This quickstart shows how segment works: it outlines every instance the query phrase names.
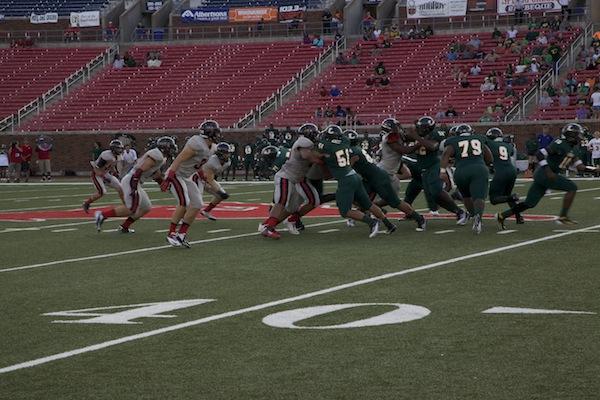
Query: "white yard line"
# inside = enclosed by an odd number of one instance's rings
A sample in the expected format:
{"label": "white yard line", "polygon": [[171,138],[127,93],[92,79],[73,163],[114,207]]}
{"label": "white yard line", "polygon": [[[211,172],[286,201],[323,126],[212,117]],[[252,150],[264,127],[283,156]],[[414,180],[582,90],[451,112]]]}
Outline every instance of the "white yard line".
{"label": "white yard line", "polygon": [[92,224],[96,222],[93,221],[85,221],[81,222],[77,222],[60,224],[46,225],[37,226],[33,227],[15,228],[7,228],[3,230],[0,230],[0,233],[7,233],[21,231],[35,231],[43,229],[60,228],[62,227],[73,226],[88,224]]}
{"label": "white yard line", "polygon": [[210,322],[270,308],[348,289],[404,275],[450,265],[459,262],[523,247],[585,231],[591,229],[598,229],[599,225],[589,227],[558,234],[549,235],[515,244],[495,248],[420,266],[391,273],[384,274],[307,293],[292,297],[286,298],[218,314],[182,323],[123,337],[36,359],[0,368],[0,374],[6,373],[36,366],[86,353],[95,351],[125,343],[160,335],[166,333],[204,324]]}
{"label": "white yard line", "polygon": [[440,230],[442,231],[437,231],[433,233],[435,234],[441,234],[452,233],[456,231],[454,230]]}
{"label": "white yard line", "polygon": [[517,230],[505,230],[497,232],[497,234],[502,235],[504,235],[512,233],[517,232]]}
{"label": "white yard line", "polygon": [[[83,261],[101,259],[115,257],[132,254],[149,252],[162,249],[170,248],[173,246],[167,245],[160,246],[150,247],[112,253],[102,254],[91,256],[61,260],[22,266],[0,269],[0,273],[38,268],[46,267]],[[205,239],[189,242],[192,244],[196,244],[214,242],[226,240],[259,235],[259,232],[251,232],[242,234]],[[345,222],[345,220],[337,220],[307,225],[307,227],[315,227],[338,223]],[[281,229],[281,231],[285,231],[287,229]]]}
{"label": "white yard line", "polygon": [[341,231],[338,229],[329,229],[327,230],[318,231],[319,234],[325,234],[335,232]]}
{"label": "white yard line", "polygon": [[210,230],[206,232],[208,233],[212,233],[210,234],[218,233],[227,232],[232,230],[230,229],[218,229],[214,230]]}
{"label": "white yard line", "polygon": [[61,229],[51,230],[51,232],[55,233],[68,232],[72,231],[76,231],[79,229],[77,228],[63,228],[65,229]]}

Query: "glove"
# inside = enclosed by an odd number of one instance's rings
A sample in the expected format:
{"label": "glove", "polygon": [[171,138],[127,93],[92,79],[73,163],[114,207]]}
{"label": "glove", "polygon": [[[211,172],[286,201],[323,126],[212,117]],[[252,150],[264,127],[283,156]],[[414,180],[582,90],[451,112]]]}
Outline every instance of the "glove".
{"label": "glove", "polygon": [[221,191],[217,192],[217,193],[221,199],[225,200],[229,198],[230,196],[230,195],[223,191]]}
{"label": "glove", "polygon": [[169,170],[166,177],[160,185],[161,191],[166,192],[169,190],[172,183],[175,178],[175,171],[171,170]]}

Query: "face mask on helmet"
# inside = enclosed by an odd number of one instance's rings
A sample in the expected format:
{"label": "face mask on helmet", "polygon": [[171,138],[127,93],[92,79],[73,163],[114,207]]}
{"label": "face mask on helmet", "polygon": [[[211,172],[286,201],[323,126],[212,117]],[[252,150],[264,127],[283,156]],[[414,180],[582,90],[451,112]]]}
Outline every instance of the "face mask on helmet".
{"label": "face mask on helmet", "polygon": [[359,136],[357,132],[353,130],[347,130],[342,133],[349,139],[351,145],[354,146],[359,144],[360,142]]}
{"label": "face mask on helmet", "polygon": [[156,142],[156,147],[162,152],[165,157],[172,157],[176,154],[178,149],[175,140],[171,137],[166,136],[159,138]]}
{"label": "face mask on helmet", "polygon": [[426,136],[432,132],[435,128],[435,122],[432,117],[426,116],[422,116],[424,117],[419,118],[415,125],[417,132],[420,136]]}
{"label": "face mask on helmet", "polygon": [[576,123],[571,123],[564,126],[561,131],[561,137],[568,142],[572,144],[578,144],[583,138],[583,134],[585,130],[580,124]]}
{"label": "face mask on helmet", "polygon": [[501,129],[494,127],[495,128],[490,128],[486,133],[486,137],[493,140],[503,137],[503,133]]}
{"label": "face mask on helmet", "polygon": [[230,156],[230,154],[231,148],[229,144],[225,142],[219,142],[221,143],[217,144],[216,153],[217,157],[223,162],[228,160]]}
{"label": "face mask on helmet", "polygon": [[473,134],[474,130],[473,129],[470,125],[466,124],[461,124],[456,128],[456,132],[458,135],[465,134]]}
{"label": "face mask on helmet", "polygon": [[304,136],[310,140],[315,141],[319,133],[319,129],[316,125],[311,123],[306,123],[308,124],[303,124],[298,130],[299,134]]}
{"label": "face mask on helmet", "polygon": [[199,128],[201,135],[206,138],[212,139],[213,141],[217,141],[220,136],[221,131],[219,125],[216,121],[211,120],[207,120],[202,123]]}
{"label": "face mask on helmet", "polygon": [[114,154],[119,155],[123,153],[124,147],[121,141],[119,140],[112,140],[109,145],[110,149],[113,153]]}
{"label": "face mask on helmet", "polygon": [[278,149],[274,146],[268,146],[263,149],[262,148],[261,154],[260,156],[263,161],[263,162],[270,163],[274,162],[278,152]]}
{"label": "face mask on helmet", "polygon": [[381,128],[383,132],[388,133],[397,132],[399,128],[400,124],[399,123],[396,119],[392,118],[386,118],[381,124]]}

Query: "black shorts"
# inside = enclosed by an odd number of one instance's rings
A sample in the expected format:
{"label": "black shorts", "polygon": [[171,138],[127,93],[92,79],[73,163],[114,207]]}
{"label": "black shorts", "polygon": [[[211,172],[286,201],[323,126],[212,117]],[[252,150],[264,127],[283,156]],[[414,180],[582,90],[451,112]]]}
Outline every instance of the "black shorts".
{"label": "black shorts", "polygon": [[25,161],[21,163],[21,171],[24,172],[29,171],[30,169],[30,163],[26,161]]}

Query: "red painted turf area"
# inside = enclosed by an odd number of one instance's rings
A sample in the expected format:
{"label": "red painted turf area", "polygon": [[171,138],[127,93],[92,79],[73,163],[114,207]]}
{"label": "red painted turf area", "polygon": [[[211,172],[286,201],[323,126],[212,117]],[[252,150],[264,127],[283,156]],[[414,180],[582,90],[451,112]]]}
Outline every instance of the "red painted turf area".
{"label": "red painted turf area", "polygon": [[[99,209],[104,210],[107,208],[92,209],[88,215],[81,208],[66,210],[47,210],[20,212],[10,212],[0,213],[0,221],[30,221],[52,219],[86,219],[93,218],[94,212]],[[269,204],[261,203],[224,202],[212,211],[213,215],[219,219],[262,219],[268,216],[269,208]],[[169,219],[175,207],[171,206],[156,206],[143,218],[160,219]],[[324,205],[312,211],[305,217],[339,217],[338,209],[334,206]],[[550,221],[555,219],[555,216],[545,215],[524,215],[525,220],[534,221]],[[425,214],[425,218],[444,219],[453,219],[456,217],[452,214],[443,214],[432,216]],[[403,213],[396,212],[387,214],[389,218],[400,218],[405,217]],[[494,219],[494,214],[485,214],[484,219]],[[197,219],[204,219],[201,215]]]}

